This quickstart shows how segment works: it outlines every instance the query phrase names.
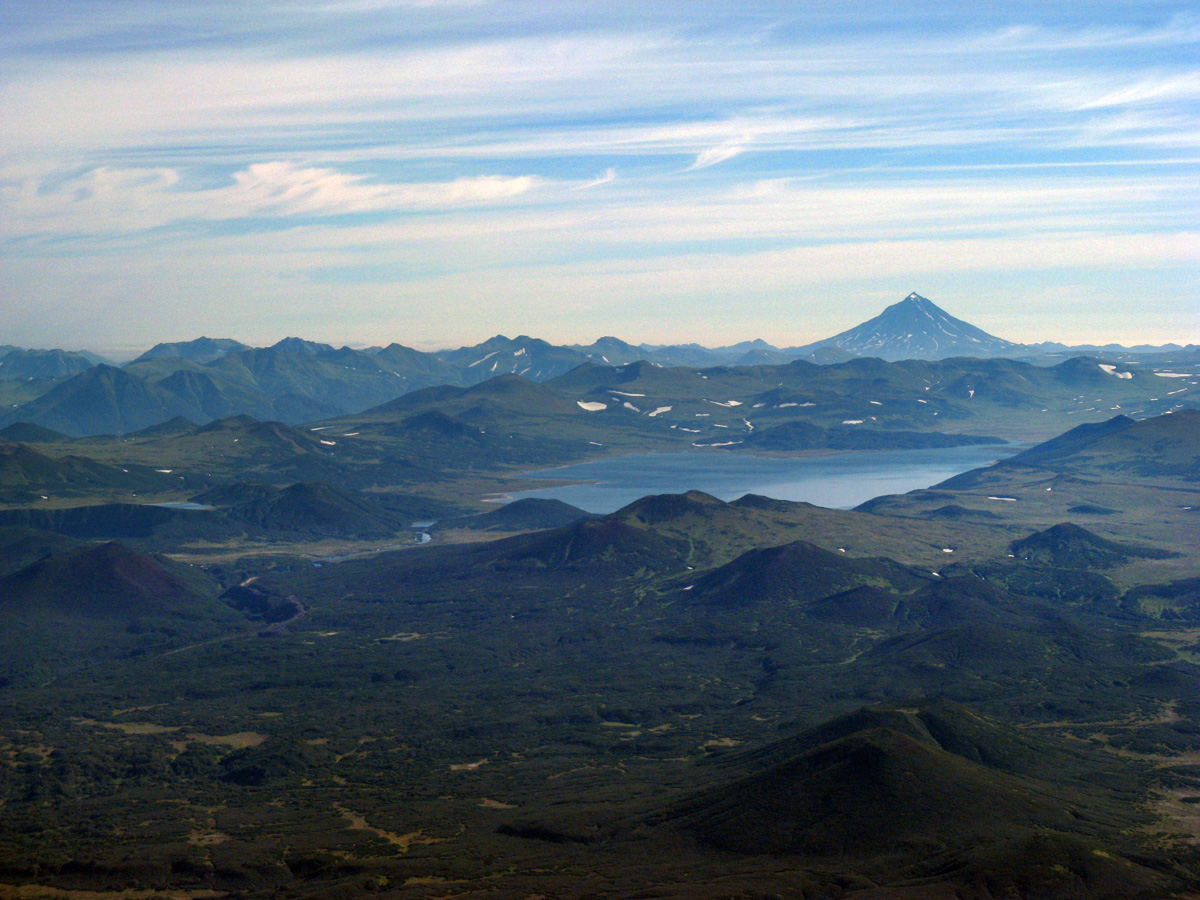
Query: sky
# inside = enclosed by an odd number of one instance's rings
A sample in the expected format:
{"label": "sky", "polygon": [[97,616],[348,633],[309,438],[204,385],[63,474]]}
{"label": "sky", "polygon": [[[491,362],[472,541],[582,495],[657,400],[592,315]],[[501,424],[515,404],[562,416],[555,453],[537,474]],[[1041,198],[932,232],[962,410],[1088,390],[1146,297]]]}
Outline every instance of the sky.
{"label": "sky", "polygon": [[397,342],[424,350],[472,344],[499,333],[581,344],[609,334],[635,342],[725,344],[756,338],[793,347],[848,329],[916,290],[956,316],[1012,341],[1200,343],[1200,10],[1190,2],[781,2],[678,0],[0,0],[0,344],[93,349],[117,357],[200,334],[266,345],[290,334],[352,347]]}

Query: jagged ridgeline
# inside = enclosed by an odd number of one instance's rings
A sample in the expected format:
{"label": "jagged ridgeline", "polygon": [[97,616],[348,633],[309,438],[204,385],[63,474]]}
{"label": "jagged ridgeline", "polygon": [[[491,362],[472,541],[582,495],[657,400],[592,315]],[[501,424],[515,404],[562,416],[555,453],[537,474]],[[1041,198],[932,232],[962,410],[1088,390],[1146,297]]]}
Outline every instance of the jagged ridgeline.
{"label": "jagged ridgeline", "polygon": [[[812,424],[822,431],[787,430],[746,436],[746,444],[768,450],[937,446],[925,432],[952,430],[949,420],[979,414],[970,404],[1041,412],[1085,398],[1071,389],[1085,389],[1094,411],[1132,400],[1154,413],[1183,405],[1193,387],[1186,368],[1200,364],[1197,348],[1082,347],[1073,352],[1062,345],[1019,346],[950,315],[915,292],[857,327],[805,347],[778,348],[758,339],[724,347],[632,345],[608,336],[587,345],[555,346],[537,338],[497,336],[475,346],[429,353],[396,344],[359,350],[292,338],[259,349],[232,339],[201,338],[157,345],[120,368],[90,353],[0,347],[0,392],[10,398],[0,424],[30,423],[73,436],[134,433],[180,416],[198,423],[239,415],[294,424],[360,413],[409,393],[436,386],[469,387],[506,374],[541,384],[575,376],[561,385],[577,395],[588,379],[577,374],[581,367],[620,370],[631,366],[693,371],[671,390],[647,384],[655,393],[618,385],[628,374],[613,376],[590,395],[565,398],[631,415],[631,406],[666,423],[681,416],[680,404],[735,401],[746,408],[799,409],[808,404],[829,404],[830,390],[842,396]],[[931,396],[904,390],[906,427],[893,417],[887,429],[914,433],[864,437],[881,418],[868,402],[894,404],[898,385],[867,382],[855,387],[871,389],[854,404],[849,381],[872,370],[853,369],[820,377],[805,368],[840,367],[860,357],[890,361],[1013,360],[1015,365],[906,369]],[[1031,370],[1063,362],[1052,378]],[[715,441],[718,435],[701,428],[699,441]],[[868,426],[848,433],[840,427],[847,422]],[[1069,358],[1095,354],[1095,361]]]}

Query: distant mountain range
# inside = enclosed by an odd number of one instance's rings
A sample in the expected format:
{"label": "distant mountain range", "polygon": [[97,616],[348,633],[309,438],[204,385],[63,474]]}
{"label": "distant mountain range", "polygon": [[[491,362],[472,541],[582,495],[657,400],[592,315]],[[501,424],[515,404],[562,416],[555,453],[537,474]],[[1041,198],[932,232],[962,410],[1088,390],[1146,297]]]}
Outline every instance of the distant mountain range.
{"label": "distant mountain range", "polygon": [[[358,350],[291,337],[266,348],[253,348],[232,339],[198,338],[190,341],[159,344],[119,368],[90,353],[0,347],[0,394],[9,398],[0,426],[29,422],[73,436],[138,431],[180,416],[198,424],[238,414],[295,424],[360,412],[421,389],[438,386],[467,387],[507,374],[535,382],[551,381],[584,366],[617,367],[642,362],[658,367],[777,366],[800,361],[827,366],[866,356],[887,360],[1012,357],[1044,364],[1058,362],[1076,352],[1060,344],[1020,345],[992,335],[949,314],[915,292],[857,327],[804,347],[778,348],[759,340],[722,347],[633,345],[608,335],[589,345],[558,346],[530,336],[496,336],[476,346],[427,353],[397,344]],[[1193,365],[1200,361],[1200,347],[1122,348],[1113,346],[1075,349],[1100,351],[1113,364],[1135,360],[1154,365]]]}

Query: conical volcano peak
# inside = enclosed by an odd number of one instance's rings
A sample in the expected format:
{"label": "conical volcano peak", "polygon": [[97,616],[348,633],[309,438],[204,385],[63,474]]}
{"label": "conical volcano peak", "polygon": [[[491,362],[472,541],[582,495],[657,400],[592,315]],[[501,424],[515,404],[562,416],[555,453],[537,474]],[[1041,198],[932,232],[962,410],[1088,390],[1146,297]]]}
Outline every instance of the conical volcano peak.
{"label": "conical volcano peak", "polygon": [[949,314],[932,302],[914,291],[900,301],[885,308],[881,314],[849,330],[804,348],[809,353],[825,347],[836,347],[860,356],[873,356],[888,360],[913,359],[941,359],[953,356],[987,357],[1011,352],[1019,346],[990,334]]}
{"label": "conical volcano peak", "polygon": [[913,291],[902,300],[888,307],[888,309],[913,309],[930,310],[943,315],[946,315],[943,310],[927,298]]}

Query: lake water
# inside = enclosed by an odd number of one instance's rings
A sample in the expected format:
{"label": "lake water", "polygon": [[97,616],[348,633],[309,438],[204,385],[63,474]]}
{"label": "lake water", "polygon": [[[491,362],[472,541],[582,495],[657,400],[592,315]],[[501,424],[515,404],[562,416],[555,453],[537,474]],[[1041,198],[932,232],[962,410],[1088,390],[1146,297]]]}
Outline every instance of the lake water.
{"label": "lake water", "polygon": [[534,497],[560,500],[594,513],[609,513],[645,495],[700,490],[727,501],[752,493],[790,501],[804,501],[829,508],[851,508],[880,495],[900,493],[931,486],[957,474],[986,465],[1025,449],[1024,443],[921,450],[852,452],[820,457],[792,458],[755,456],[728,452],[697,452],[630,455],[528,473],[524,477],[550,481],[586,482],[512,493],[504,499]]}

